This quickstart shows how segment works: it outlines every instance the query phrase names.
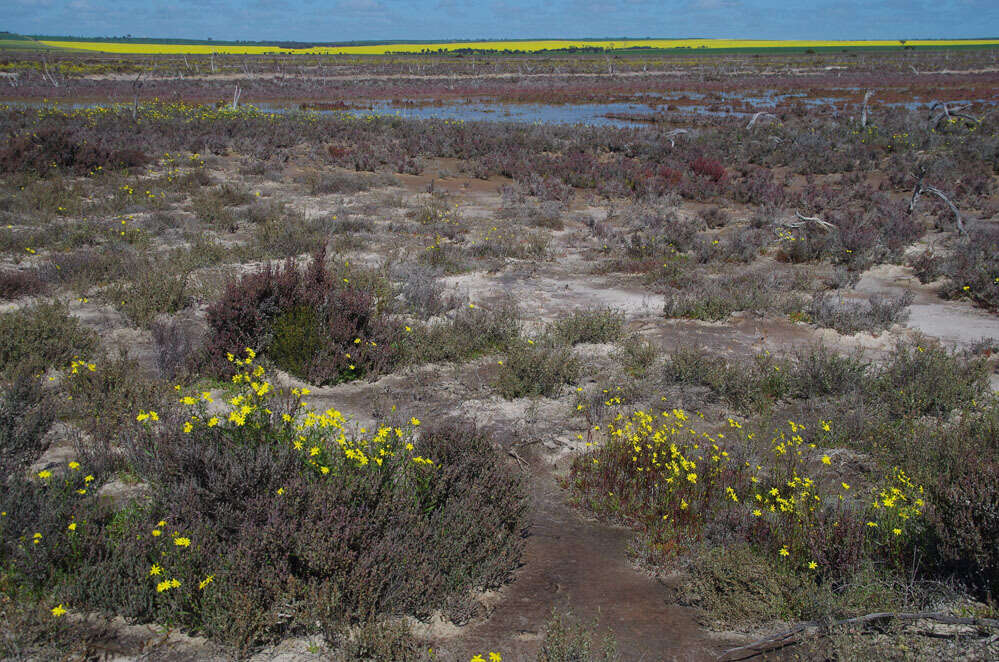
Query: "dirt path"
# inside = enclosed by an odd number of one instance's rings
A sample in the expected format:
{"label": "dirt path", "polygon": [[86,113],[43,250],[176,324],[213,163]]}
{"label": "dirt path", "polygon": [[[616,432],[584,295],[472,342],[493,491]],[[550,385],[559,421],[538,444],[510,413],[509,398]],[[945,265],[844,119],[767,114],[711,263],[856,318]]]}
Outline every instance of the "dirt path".
{"label": "dirt path", "polygon": [[553,608],[568,609],[586,625],[599,619],[599,627],[613,630],[622,660],[712,660],[724,643],[719,639],[711,639],[696,623],[694,610],[676,605],[669,589],[654,578],[634,568],[628,561],[627,547],[633,535],[628,531],[585,519],[566,503],[566,495],[557,485],[547,467],[535,467],[530,479],[533,504],[533,521],[526,547],[522,566],[487,620],[466,630],[448,644],[447,649],[459,654],[496,650],[508,661],[535,660],[543,635],[543,627]]}

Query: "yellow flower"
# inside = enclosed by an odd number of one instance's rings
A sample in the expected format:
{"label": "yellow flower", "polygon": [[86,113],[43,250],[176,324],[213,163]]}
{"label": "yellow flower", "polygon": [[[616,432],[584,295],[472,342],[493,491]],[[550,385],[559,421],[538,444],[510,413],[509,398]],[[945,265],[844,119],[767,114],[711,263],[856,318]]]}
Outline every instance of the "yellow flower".
{"label": "yellow flower", "polygon": [[850,489],[850,485],[844,482],[841,483],[843,489],[845,490],[849,490]]}
{"label": "yellow flower", "polygon": [[199,590],[203,590],[206,586],[212,582],[214,578],[214,575],[209,575],[199,583]]}
{"label": "yellow flower", "polygon": [[80,466],[79,462],[75,461],[71,461],[68,465],[71,470],[77,470],[81,467]]}
{"label": "yellow flower", "polygon": [[470,659],[470,662],[485,662],[485,660],[482,656],[482,655],[477,654]]}
{"label": "yellow flower", "polygon": [[53,616],[58,617],[63,615],[68,612],[61,603],[50,610]]}
{"label": "yellow flower", "polygon": [[785,546],[779,550],[779,555],[785,557],[789,556],[790,554],[788,548]]}
{"label": "yellow flower", "polygon": [[77,530],[77,523],[75,522],[71,522],[68,526],[68,530],[73,531]]}
{"label": "yellow flower", "polygon": [[496,652],[490,652],[488,656],[488,658],[489,662],[501,662],[502,659],[500,654]]}
{"label": "yellow flower", "polygon": [[52,475],[51,471],[46,470],[42,470],[37,474],[39,478],[43,479],[47,479],[51,477]]}
{"label": "yellow flower", "polygon": [[152,530],[151,534],[153,537],[157,537],[161,535],[162,531],[158,529],[153,529],[155,530]]}
{"label": "yellow flower", "polygon": [[160,593],[169,590],[172,586],[170,580],[165,580],[160,582],[156,586],[156,591]]}
{"label": "yellow flower", "polygon": [[149,576],[156,576],[161,575],[163,570],[161,566],[157,564],[153,564],[149,571]]}
{"label": "yellow flower", "polygon": [[420,421],[417,417],[412,417],[410,421],[410,424],[414,426],[418,426],[420,425]]}
{"label": "yellow flower", "polygon": [[831,460],[830,456],[826,455],[825,454],[822,458],[822,463],[827,465],[831,465]]}
{"label": "yellow flower", "polygon": [[188,421],[184,423],[183,430],[184,433],[190,433],[193,429],[193,425],[191,421]]}
{"label": "yellow flower", "polygon": [[813,570],[817,569],[818,565],[816,561],[810,561],[808,564],[808,568],[812,570]]}
{"label": "yellow flower", "polygon": [[902,534],[902,530],[898,528],[894,528],[892,531],[894,535],[898,536]]}
{"label": "yellow flower", "polygon": [[185,537],[174,537],[174,544],[179,547],[189,547],[191,543],[190,539]]}

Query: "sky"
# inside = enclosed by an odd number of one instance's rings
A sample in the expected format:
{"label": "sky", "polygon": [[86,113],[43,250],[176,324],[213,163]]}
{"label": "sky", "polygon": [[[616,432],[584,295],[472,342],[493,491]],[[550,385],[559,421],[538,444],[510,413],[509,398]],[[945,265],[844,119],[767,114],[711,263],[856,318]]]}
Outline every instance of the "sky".
{"label": "sky", "polygon": [[358,40],[429,39],[460,39],[678,37],[789,39],[885,39],[999,37],[999,0],[818,0],[806,1],[755,0],[172,0],[0,0],[0,31],[47,35],[164,37],[229,40],[274,40],[328,42]]}

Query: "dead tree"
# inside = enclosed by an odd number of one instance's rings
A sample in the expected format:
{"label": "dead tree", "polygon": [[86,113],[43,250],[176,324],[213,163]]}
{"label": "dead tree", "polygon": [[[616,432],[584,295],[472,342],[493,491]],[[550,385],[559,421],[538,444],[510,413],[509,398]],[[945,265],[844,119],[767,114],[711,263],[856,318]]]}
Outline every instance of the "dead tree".
{"label": "dead tree", "polygon": [[232,104],[232,110],[234,111],[238,109],[238,102],[241,95],[241,90],[238,83],[235,88],[234,93]]}
{"label": "dead tree", "polygon": [[43,68],[43,78],[46,78],[53,86],[57,88],[59,87],[59,83],[49,69],[47,58],[48,57],[42,56]]}
{"label": "dead tree", "polygon": [[145,71],[140,69],[139,73],[133,81],[131,85],[133,93],[133,105],[132,112],[133,120],[137,119],[138,107],[138,92],[142,85],[141,79]]}
{"label": "dead tree", "polygon": [[874,95],[874,90],[868,90],[864,96],[862,112],[861,117],[861,126],[866,128],[868,116],[868,105],[869,99]]}
{"label": "dead tree", "polygon": [[750,130],[755,125],[758,120],[764,117],[768,117],[772,119],[776,120],[778,119],[774,114],[762,111],[755,113],[747,125],[745,129]]}
{"label": "dead tree", "polygon": [[963,236],[967,237],[967,232],[962,215],[954,203],[941,191],[935,187],[924,184],[924,173],[920,170],[910,201],[907,212],[911,215],[914,211],[917,203],[923,193],[929,193],[935,195],[945,202],[954,214],[958,231]]}
{"label": "dead tree", "polygon": [[936,127],[944,120],[950,121],[957,118],[965,119],[977,124],[980,120],[969,114],[962,112],[968,108],[971,104],[957,105],[951,105],[947,102],[936,102],[930,107],[931,112],[939,107],[940,111],[934,118],[931,114],[930,122]]}
{"label": "dead tree", "polygon": [[690,133],[688,129],[678,128],[670,131],[665,134],[665,137],[670,141],[671,147],[675,147],[675,140],[678,136],[688,134]]}

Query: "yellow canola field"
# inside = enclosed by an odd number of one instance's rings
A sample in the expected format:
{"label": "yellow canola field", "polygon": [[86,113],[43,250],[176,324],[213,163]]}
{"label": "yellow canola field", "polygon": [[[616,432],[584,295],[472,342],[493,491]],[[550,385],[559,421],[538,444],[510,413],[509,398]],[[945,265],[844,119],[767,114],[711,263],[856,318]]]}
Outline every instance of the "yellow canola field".
{"label": "yellow canola field", "polygon": [[[536,51],[577,47],[618,48],[645,47],[667,49],[679,48],[702,49],[763,48],[873,47],[900,46],[899,40],[844,41],[797,40],[654,39],[650,40],[560,40],[451,42],[413,44],[391,43],[372,45],[292,49],[273,46],[255,46],[200,44],[157,44],[73,41],[41,41],[47,46],[127,54],[251,54],[280,53],[313,54],[377,55],[391,53],[418,53],[424,51],[470,49]],[[999,39],[982,39],[978,40],[906,40],[905,46],[999,46]]]}

